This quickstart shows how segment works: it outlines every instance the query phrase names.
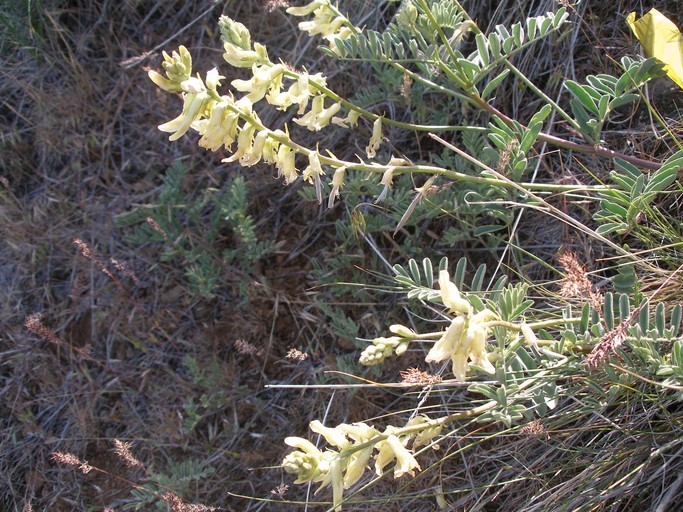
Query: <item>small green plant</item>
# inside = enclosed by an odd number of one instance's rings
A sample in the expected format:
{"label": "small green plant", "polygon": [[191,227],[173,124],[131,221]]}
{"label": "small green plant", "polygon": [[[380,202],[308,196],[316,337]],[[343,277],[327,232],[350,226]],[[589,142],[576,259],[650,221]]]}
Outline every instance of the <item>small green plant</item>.
{"label": "small green plant", "polygon": [[254,220],[248,213],[247,185],[243,177],[236,176],[221,190],[208,188],[198,193],[189,193],[183,185],[188,170],[180,161],[168,169],[158,204],[142,207],[117,219],[119,227],[135,226],[133,234],[128,237],[129,241],[136,244],[162,243],[165,249],[161,257],[162,261],[175,262],[183,265],[191,292],[206,299],[213,299],[215,289],[223,283],[229,266],[237,266],[245,275],[239,282],[242,291],[248,285],[249,277],[256,262],[273,250],[273,241],[259,240]]}
{"label": "small green plant", "polygon": [[[183,430],[189,435],[205,417],[218,413],[226,407],[228,397],[222,386],[224,382],[224,377],[218,361],[214,359],[206,369],[193,357],[186,356],[183,361],[185,367],[189,370],[191,378],[193,384],[201,389],[197,402],[191,395],[183,405],[184,413]],[[209,431],[215,431],[218,427],[212,426]]]}
{"label": "small green plant", "polygon": [[154,510],[160,512],[165,512],[175,510],[193,510],[199,512],[208,512],[216,509],[199,504],[187,503],[187,499],[193,493],[192,485],[213,474],[214,470],[203,462],[195,459],[187,459],[181,462],[168,459],[164,472],[158,472],[148,468],[133,455],[131,443],[114,439],[112,451],[123,465],[132,471],[144,474],[144,483],[134,484],[129,479],[109,472],[99,467],[90,464],[71,453],[59,452],[52,452],[52,460],[62,465],[76,468],[85,475],[92,472],[106,475],[112,479],[124,482],[132,486],[132,498],[123,505],[123,510]]}
{"label": "small green plant", "polygon": [[[205,465],[201,460],[189,459],[179,463],[169,460],[164,473],[151,471],[148,472],[149,482],[133,489],[132,493],[134,500],[122,507],[126,510],[152,510],[163,512],[174,509],[177,504],[183,504],[183,499],[188,497],[191,493],[193,484],[211,475],[215,470]],[[203,510],[209,510],[205,506]]]}

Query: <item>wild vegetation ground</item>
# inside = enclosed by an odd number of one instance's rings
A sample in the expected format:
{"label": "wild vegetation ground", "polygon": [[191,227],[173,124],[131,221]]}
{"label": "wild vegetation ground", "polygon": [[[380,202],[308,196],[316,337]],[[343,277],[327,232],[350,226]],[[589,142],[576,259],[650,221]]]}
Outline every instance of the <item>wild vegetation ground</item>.
{"label": "wild vegetation ground", "polygon": [[[325,373],[354,371],[359,349],[354,337],[373,339],[402,311],[396,296],[355,286],[335,287],[330,283],[375,280],[371,272],[387,271],[381,260],[400,264],[410,257],[467,257],[473,270],[482,261],[495,268],[501,253],[493,244],[472,238],[443,243],[453,220],[433,216],[392,236],[396,212],[382,214],[388,229],[373,239],[355,238],[349,226],[353,207],[343,199],[330,211],[302,198],[297,187],[284,188],[267,167],[244,171],[197,147],[193,136],[171,144],[155,127],[174,116],[180,101],[154,87],[145,71],[159,67],[162,53],[183,44],[192,50],[198,70],[221,64],[221,48],[216,22],[223,12],[247,25],[273,56],[313,71],[324,71],[337,91],[350,94],[366,84],[364,68],[326,61],[281,9],[270,10],[262,1],[108,0],[0,0],[0,127],[0,432],[0,507],[4,510],[118,510],[137,504],[143,511],[171,505],[160,498],[166,488],[186,501],[227,510],[303,510],[303,505],[259,502],[255,498],[306,500],[305,489],[282,487],[292,483],[276,467],[288,449],[282,441],[287,435],[305,435],[309,421],[326,416],[331,423],[376,417],[410,404],[412,397],[373,388],[358,390],[280,388],[272,385],[349,382]],[[639,51],[623,20],[628,12],[645,8],[638,0],[601,0],[577,4],[573,29],[515,64],[558,95],[560,79],[614,70],[619,57]],[[559,248],[572,246],[588,270],[599,272],[607,249],[531,212],[520,222],[516,238],[534,257],[502,261],[529,281],[553,280]],[[567,459],[547,447],[545,434],[533,438],[503,437],[485,445],[469,460],[452,460],[454,466],[472,465],[458,475],[464,489],[488,480],[516,454],[521,465],[549,472],[546,458],[568,464]],[[655,135],[647,109],[641,108],[617,120],[605,136],[611,148],[661,161],[672,151],[665,137]],[[554,0],[466,1],[471,14],[483,28],[556,9]],[[566,183],[607,175],[609,162],[567,154],[567,166],[541,166],[542,179]],[[649,88],[650,101],[680,137],[681,94],[664,78]],[[422,484],[400,488],[382,481],[379,496],[403,496],[403,501],[385,500],[381,510],[434,510],[434,500],[418,496]],[[530,489],[506,485],[467,510],[522,510]],[[339,6],[361,25],[381,26],[389,12],[384,2],[345,0]],[[497,106],[518,119],[527,119],[539,106],[528,103],[520,84],[511,83]],[[427,158],[429,141],[399,132],[387,134],[396,149]],[[370,132],[353,139],[322,135],[321,145],[351,159]],[[238,230],[249,216],[257,240],[272,242],[261,258],[248,252]],[[658,482],[683,472],[680,460],[671,469],[651,470],[639,485],[656,495]],[[558,433],[567,450],[590,441],[590,432],[568,423],[567,432]],[[172,219],[176,230],[172,240],[144,228],[147,217]],[[583,492],[585,483],[570,480],[554,510],[571,510],[571,496]],[[86,473],[55,459],[53,453],[72,454],[96,469]],[[615,432],[596,445],[597,461],[624,440]],[[649,1],[682,25],[678,1]],[[399,371],[420,362],[417,358],[384,369],[382,381],[400,380]],[[247,198],[213,200],[228,190],[237,174],[245,179],[235,192]],[[614,479],[614,510],[633,510]],[[578,203],[562,208],[589,223],[590,214]],[[668,411],[678,420],[660,431],[680,436],[681,411]],[[652,417],[632,410],[640,430]],[[681,218],[678,202],[668,205],[667,214]],[[636,467],[624,456],[624,473]],[[369,502],[356,510],[380,510]],[[169,178],[169,167],[183,170]],[[554,129],[568,135],[560,122]]]}

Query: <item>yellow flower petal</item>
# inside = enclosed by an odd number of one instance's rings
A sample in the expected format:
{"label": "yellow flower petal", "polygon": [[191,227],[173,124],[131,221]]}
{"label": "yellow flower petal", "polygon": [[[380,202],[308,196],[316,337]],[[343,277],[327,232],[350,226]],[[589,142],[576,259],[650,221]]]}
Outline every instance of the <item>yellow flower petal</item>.
{"label": "yellow flower petal", "polygon": [[651,9],[648,13],[638,20],[635,20],[636,12],[629,13],[626,21],[648,55],[657,59],[665,64],[664,70],[671,79],[683,89],[683,37],[677,26],[665,16],[655,9]]}

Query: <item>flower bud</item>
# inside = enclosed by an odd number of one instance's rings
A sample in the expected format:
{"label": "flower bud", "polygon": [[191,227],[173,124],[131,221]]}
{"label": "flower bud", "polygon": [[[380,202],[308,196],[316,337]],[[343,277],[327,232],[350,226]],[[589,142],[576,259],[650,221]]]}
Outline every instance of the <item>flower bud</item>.
{"label": "flower bud", "polygon": [[290,7],[286,9],[287,13],[293,16],[304,16],[308,15],[312,13],[317,9],[324,6],[329,6],[330,4],[329,0],[313,0],[312,2],[304,6],[296,7]]}
{"label": "flower bud", "polygon": [[526,346],[536,346],[538,343],[538,338],[530,327],[524,321],[521,325],[521,330],[526,342]]}
{"label": "flower bud", "polygon": [[372,136],[366,149],[366,153],[368,158],[373,158],[376,156],[376,152],[379,148],[381,143],[383,139],[382,132],[382,118],[380,115],[373,124],[373,131]]}
{"label": "flower bud", "polygon": [[390,326],[389,330],[393,333],[405,338],[413,338],[417,335],[413,330],[403,325],[395,324]]}
{"label": "flower bud", "polygon": [[206,85],[207,89],[215,92],[220,84],[220,80],[226,78],[219,74],[217,68],[213,68],[207,72],[206,77]]}

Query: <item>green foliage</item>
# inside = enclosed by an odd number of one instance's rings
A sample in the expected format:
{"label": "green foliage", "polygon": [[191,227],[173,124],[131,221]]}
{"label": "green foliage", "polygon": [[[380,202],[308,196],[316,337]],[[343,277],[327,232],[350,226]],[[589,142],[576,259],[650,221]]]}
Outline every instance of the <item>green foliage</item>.
{"label": "green foliage", "polygon": [[571,95],[570,105],[583,135],[592,141],[599,142],[602,129],[611,112],[620,107],[638,100],[641,96],[631,91],[640,89],[647,81],[661,74],[661,67],[654,58],[635,60],[628,57],[623,57],[621,63],[625,71],[623,75],[618,78],[607,74],[591,75],[586,76],[586,84],[580,84],[571,80],[566,80],[564,85]]}
{"label": "green foliage", "polygon": [[42,0],[0,0],[0,55],[9,55],[19,49],[28,50],[36,58],[41,58],[41,53],[39,47],[46,35],[46,22],[45,18],[46,8]]}
{"label": "green foliage", "polygon": [[[395,274],[394,279],[400,291],[406,292],[408,298],[413,298],[441,303],[440,292],[435,288],[433,264],[429,258],[424,258],[420,265],[415,259],[409,260],[407,269],[398,263],[392,267]],[[463,257],[458,260],[454,271],[453,280],[458,289],[477,293],[483,289],[486,268],[486,264],[480,264],[476,269],[470,281],[466,282],[466,278],[468,259]],[[501,276],[490,288],[491,296],[497,299],[507,279],[505,276]],[[448,257],[443,257],[439,262],[437,272],[448,269]],[[484,308],[483,304],[474,293],[467,297],[472,301],[476,302],[475,306],[479,306],[479,310]],[[510,303],[510,299],[506,297],[503,303]]]}
{"label": "green foliage", "polygon": [[[669,386],[676,386],[678,389],[678,400],[683,400],[683,339],[678,338],[673,344],[670,355],[664,362],[657,367],[657,375],[665,378],[662,385]],[[659,354],[653,347],[648,346],[648,353],[654,360],[660,361]],[[678,319],[680,324],[680,309]]]}
{"label": "green foliage", "polygon": [[194,357],[186,356],[183,362],[190,373],[192,383],[200,389],[197,402],[192,394],[183,405],[185,415],[183,421],[183,429],[186,434],[190,434],[198,425],[206,417],[219,412],[235,399],[235,388],[229,395],[225,387],[225,377],[222,371],[218,360],[214,359],[208,367],[203,367]]}
{"label": "green foliage", "polygon": [[[678,334],[682,308],[681,304],[676,304],[669,313],[670,321],[667,322],[664,303],[658,303],[653,309],[648,301],[638,306],[640,310],[627,330],[628,335],[636,341],[646,338],[664,341],[670,341]],[[594,323],[594,335],[601,337],[608,331],[615,329],[621,323],[628,319],[636,307],[633,295],[607,293],[604,297],[602,312],[602,323]]]}
{"label": "green foliage", "polygon": [[[543,38],[566,22],[568,15],[563,7],[557,12],[527,20],[526,24],[516,23],[509,29],[499,24],[488,36],[478,33],[476,39],[476,50],[467,56],[450,46],[462,39],[471,27],[464,20],[463,14],[456,5],[448,0],[430,3],[429,11],[424,9],[424,4],[419,2],[417,15],[409,15],[407,3],[391,25],[382,33],[371,30],[355,33],[337,43],[335,49],[323,49],[328,55],[343,59],[352,59],[370,62],[391,62],[410,63],[428,76],[432,74],[429,68],[446,53],[450,53],[455,59],[449,63],[450,78],[471,88],[480,82],[498,66],[527,46]],[[485,100],[506,75],[506,70],[489,81],[481,95]]]}
{"label": "green foliage", "polygon": [[[623,234],[634,230],[644,234],[642,224],[649,218],[658,219],[657,213],[652,206],[653,200],[675,182],[683,164],[683,151],[678,151],[666,160],[659,169],[650,176],[645,175],[633,165],[616,157],[614,161],[616,169],[609,174],[613,183],[610,187],[600,193],[600,209],[594,216],[595,220],[602,224],[595,230],[601,234],[613,233],[618,234]],[[674,237],[680,238],[680,228],[676,228],[669,222],[665,223],[676,231]]]}
{"label": "green foliage", "polygon": [[185,269],[185,273],[191,292],[206,299],[213,299],[216,288],[225,282],[228,266],[237,266],[245,275],[239,282],[241,289],[245,290],[256,262],[272,251],[274,244],[271,240],[258,240],[256,225],[248,210],[247,186],[243,177],[236,176],[220,190],[210,188],[188,192],[184,185],[188,169],[180,162],[176,162],[167,171],[157,204],[147,205],[117,218],[117,225],[121,227],[134,226],[132,235],[127,237],[128,241],[140,245],[163,242],[164,249],[160,260],[182,265]]}
{"label": "green foliage", "polygon": [[355,321],[348,317],[342,309],[337,307],[332,307],[322,302],[319,301],[314,304],[324,315],[330,319],[332,328],[336,336],[342,339],[348,343],[355,343],[358,335],[358,326]]}
{"label": "green foliage", "polygon": [[506,173],[515,181],[519,182],[527,168],[527,160],[526,155],[536,141],[544,121],[552,110],[550,105],[546,105],[533,116],[526,127],[513,120],[511,127],[496,116],[489,125],[489,131],[488,136],[491,141],[498,149],[501,155],[499,162],[500,171]]}

